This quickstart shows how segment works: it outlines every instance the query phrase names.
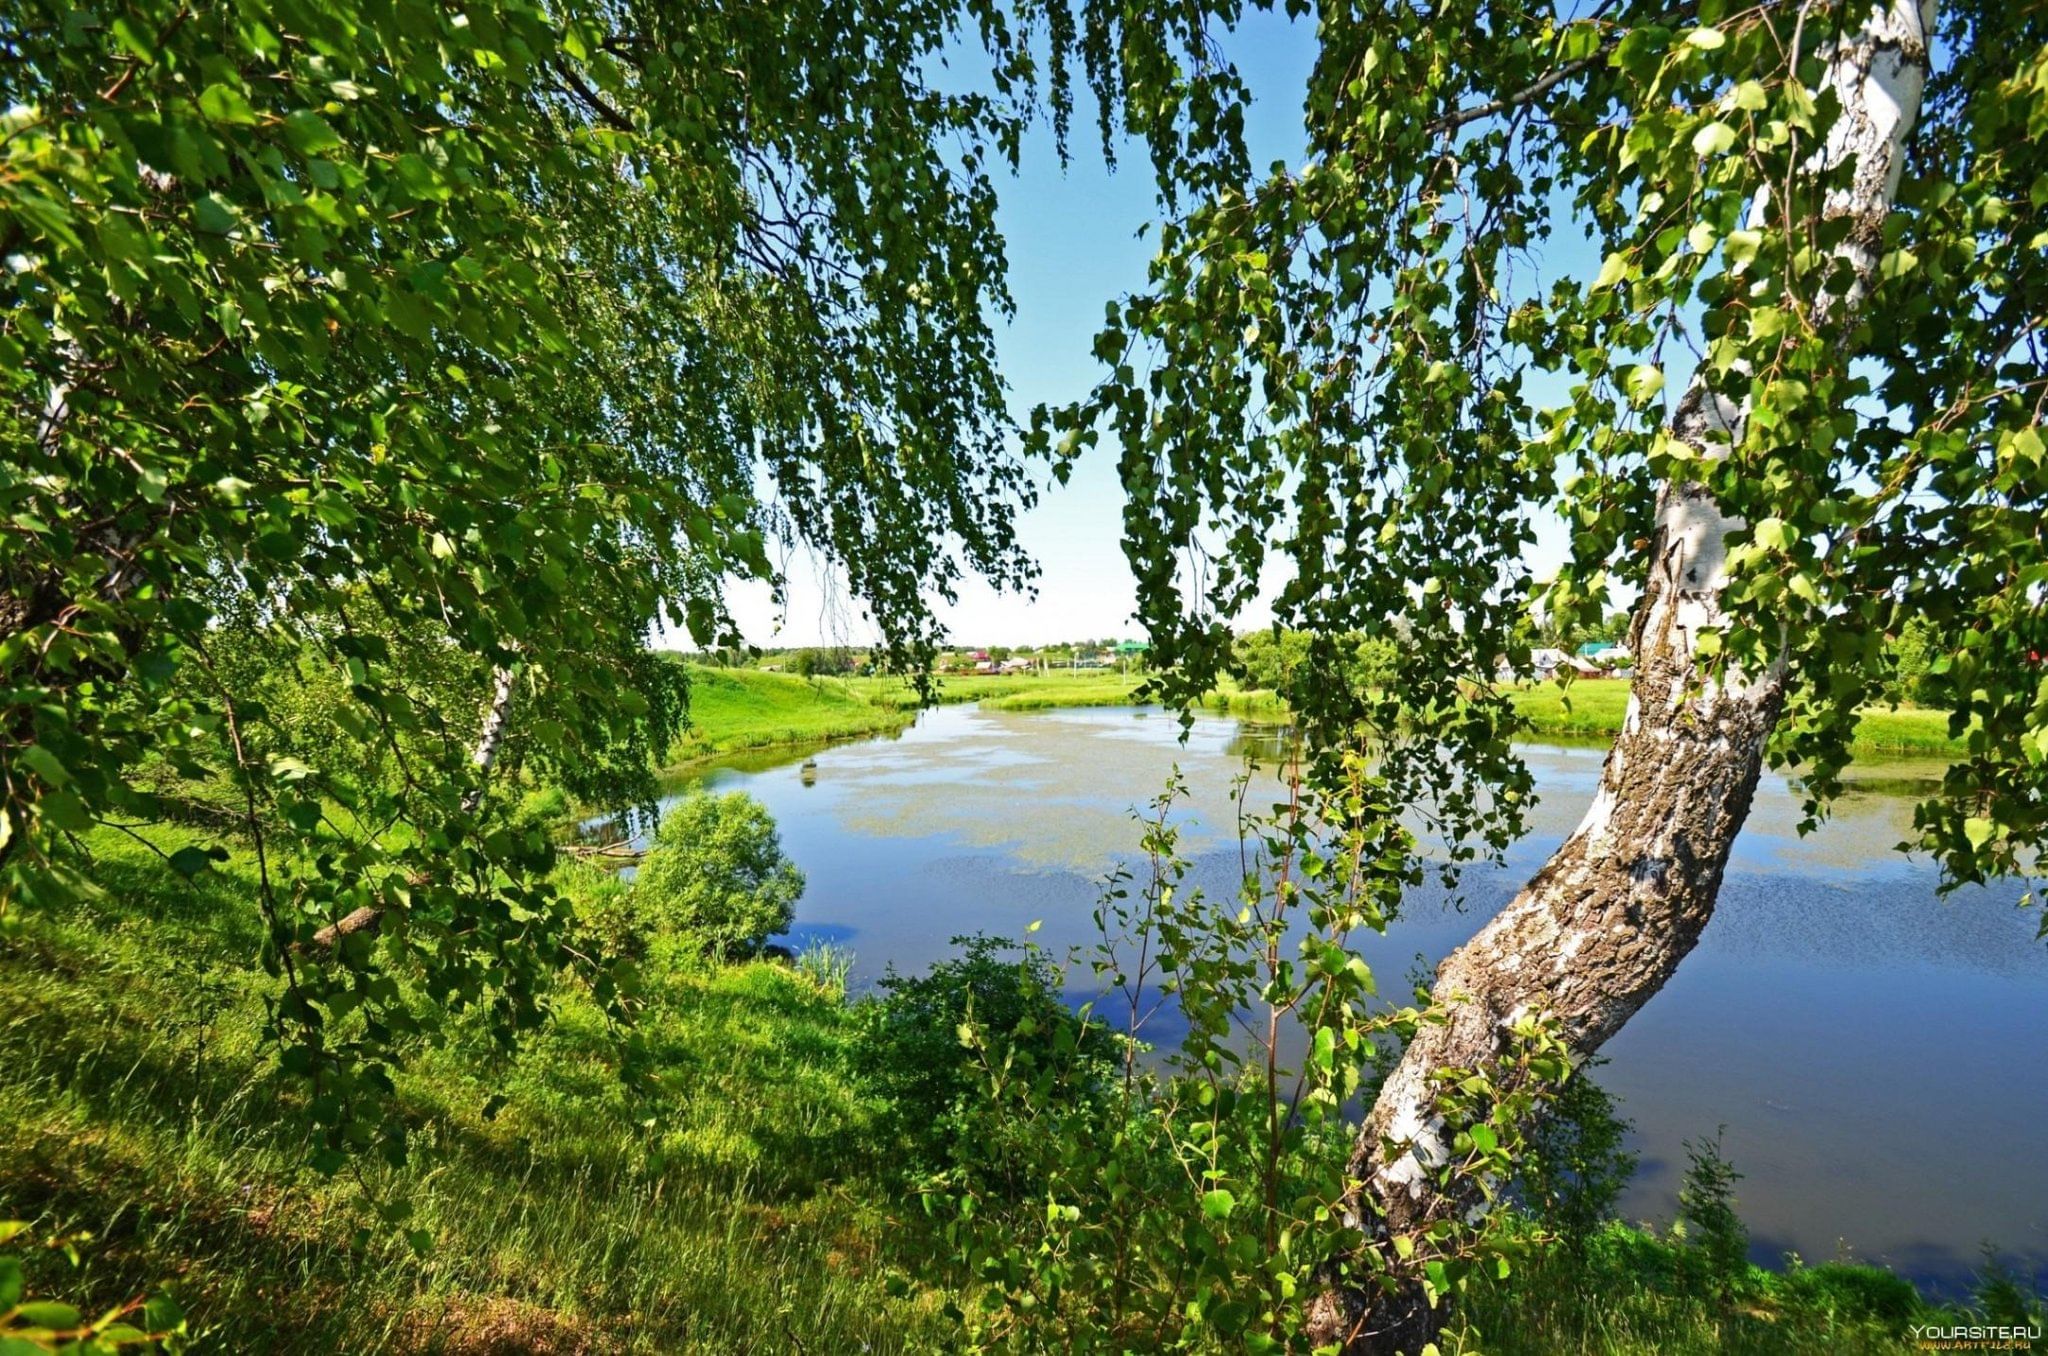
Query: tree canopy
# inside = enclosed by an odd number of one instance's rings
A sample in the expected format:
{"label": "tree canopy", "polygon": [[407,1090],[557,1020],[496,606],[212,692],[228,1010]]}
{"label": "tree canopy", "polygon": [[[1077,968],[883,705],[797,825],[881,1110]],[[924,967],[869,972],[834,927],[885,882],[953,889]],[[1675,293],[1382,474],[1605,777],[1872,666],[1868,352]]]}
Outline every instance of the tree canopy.
{"label": "tree canopy", "polygon": [[[1165,225],[1147,289],[1112,309],[1095,345],[1107,373],[1088,400],[1042,418],[1038,436],[1067,455],[1112,436],[1128,491],[1125,547],[1140,581],[1140,613],[1181,693],[1199,692],[1230,662],[1231,621],[1278,568],[1277,624],[1319,635],[1398,636],[1399,679],[1365,700],[1318,677],[1343,661],[1327,644],[1288,695],[1323,730],[1379,729],[1397,804],[1436,803],[1452,836],[1512,833],[1521,797],[1475,798],[1472,785],[1526,786],[1506,742],[1515,716],[1491,686],[1497,669],[1526,667],[1530,615],[1573,630],[1644,586],[1663,484],[1698,483],[1736,526],[1708,676],[1785,667],[1788,714],[1777,755],[1800,762],[1816,812],[1834,789],[1858,714],[1889,682],[1881,638],[1918,616],[1940,637],[1921,698],[1950,713],[1969,750],[1920,813],[1918,841],[1959,881],[2023,864],[2048,832],[2048,607],[2048,462],[2043,443],[2048,22],[2037,6],[1943,3],[1932,39],[1938,55],[1892,212],[1875,229],[1838,210],[1857,163],[1810,172],[1838,129],[1839,102],[1824,89],[1831,44],[1869,18],[1870,4],[1504,4],[1373,5],[1325,19],[1305,105],[1306,160],[1220,183]],[[1670,431],[1696,372],[1745,415],[1708,446]],[[1570,555],[1555,577],[1534,578],[1527,554],[1541,515],[1565,521]],[[1830,304],[1853,285],[1844,245],[1871,254],[1873,279],[1854,307]],[[1581,235],[1597,248],[1583,277],[1568,266]]]}
{"label": "tree canopy", "polygon": [[[658,625],[687,629],[700,646],[734,640],[721,589],[730,577],[775,578],[777,545],[803,542],[837,565],[899,663],[922,669],[936,633],[927,605],[970,569],[1004,585],[1027,576],[1010,524],[1032,491],[1011,446],[990,328],[1007,307],[993,186],[1044,98],[1066,132],[1070,57],[1107,71],[1117,17],[1104,10],[1081,32],[1066,5],[772,4],[703,11],[656,4],[529,0],[457,9],[424,0],[314,0],[201,6],[152,0],[85,8],[37,0],[0,19],[0,101],[6,105],[0,229],[8,292],[0,329],[5,451],[0,457],[1,906],[65,887],[76,832],[159,815],[164,781],[223,774],[264,868],[269,964],[287,980],[274,1029],[312,1084],[330,1155],[400,1134],[368,1112],[398,1051],[461,1006],[482,1008],[508,1032],[540,1018],[548,977],[569,963],[543,834],[507,819],[483,791],[511,721],[519,760],[572,790],[614,799],[640,794],[683,717],[681,671],[645,650]],[[983,74],[959,90],[939,80],[948,53],[979,50]],[[1164,50],[1165,33],[1135,35],[1130,53]]]}

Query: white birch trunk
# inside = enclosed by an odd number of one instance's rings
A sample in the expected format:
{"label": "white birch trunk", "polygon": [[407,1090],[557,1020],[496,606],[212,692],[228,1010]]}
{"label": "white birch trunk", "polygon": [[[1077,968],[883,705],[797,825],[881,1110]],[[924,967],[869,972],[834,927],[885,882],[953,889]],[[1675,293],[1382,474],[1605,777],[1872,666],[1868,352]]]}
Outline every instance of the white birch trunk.
{"label": "white birch trunk", "polygon": [[474,814],[481,805],[488,783],[488,777],[509,723],[514,681],[513,670],[508,666],[497,666],[493,672],[493,688],[471,761],[477,779],[460,803],[465,814]]}
{"label": "white birch trunk", "polygon": [[[1440,966],[1431,998],[1449,1020],[1420,1029],[1377,1097],[1353,1151],[1351,1222],[1373,1238],[1415,1233],[1439,1218],[1472,1214],[1478,1194],[1438,1190],[1431,1171],[1449,1159],[1451,1130],[1437,1113],[1432,1071],[1489,1065],[1506,1053],[1507,1028],[1531,1014],[1553,1020],[1577,1058],[1591,1055],[1667,982],[1710,918],[1730,849],[1746,817],[1784,696],[1779,670],[1707,681],[1695,646],[1702,630],[1719,626],[1727,538],[1745,524],[1722,514],[1702,486],[1673,484],[1664,490],[1633,636],[1637,667],[1625,723],[1605,763],[1597,795],[1578,828],[1508,906]],[[1814,303],[1819,315],[1862,305],[1881,250],[1879,234],[1894,196],[1925,78],[1933,0],[1889,0],[1837,45],[1824,77],[1843,110],[1810,168],[1824,172],[1854,162],[1853,184],[1828,195],[1821,212],[1855,221],[1838,253],[1856,273],[1848,293]],[[1412,1282],[1385,1296],[1330,1287],[1311,1304],[1309,1337],[1349,1353],[1415,1352],[1432,1337],[1442,1319]],[[1713,391],[1702,376],[1684,396],[1672,421],[1671,432],[1707,457],[1740,440],[1746,409]]]}

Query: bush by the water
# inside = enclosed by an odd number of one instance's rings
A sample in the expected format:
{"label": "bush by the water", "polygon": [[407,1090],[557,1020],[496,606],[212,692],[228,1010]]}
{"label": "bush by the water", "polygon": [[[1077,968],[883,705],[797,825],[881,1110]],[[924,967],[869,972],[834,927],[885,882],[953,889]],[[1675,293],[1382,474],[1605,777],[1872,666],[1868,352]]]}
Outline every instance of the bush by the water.
{"label": "bush by the water", "polygon": [[1679,1195],[1681,1222],[1693,1247],[1690,1256],[1710,1288],[1732,1296],[1741,1292],[1749,1276],[1749,1235],[1736,1207],[1734,1184],[1742,1178],[1722,1153],[1722,1130],[1718,1128],[1713,1138],[1685,1142],[1689,1165]]}
{"label": "bush by the water", "polygon": [[1525,1211],[1576,1255],[1581,1255],[1594,1232],[1612,1218],[1615,1204],[1634,1172],[1639,1157],[1624,1144],[1631,1125],[1617,1114],[1612,1097],[1583,1068],[1565,1081],[1546,1112],[1529,1131],[1529,1151],[1516,1184],[1516,1194]]}
{"label": "bush by the water", "polygon": [[1117,1068],[1115,1043],[1103,1026],[1078,1020],[1062,1001],[1058,973],[1042,953],[999,938],[976,935],[952,938],[962,953],[920,975],[904,976],[891,969],[878,985],[882,993],[859,1007],[863,1038],[855,1056],[860,1074],[887,1100],[887,1128],[907,1151],[906,1163],[923,1171],[957,1167],[969,1153],[985,1164],[994,1161],[1003,1132],[1001,1084],[1013,1080],[1027,1083],[1057,1067],[1068,1090],[1110,1078]]}
{"label": "bush by the water", "polygon": [[805,884],[803,874],[784,857],[775,823],[761,804],[743,793],[691,795],[667,809],[632,889],[632,910],[657,947],[699,950],[720,958],[735,959],[758,954],[767,938],[788,929]]}

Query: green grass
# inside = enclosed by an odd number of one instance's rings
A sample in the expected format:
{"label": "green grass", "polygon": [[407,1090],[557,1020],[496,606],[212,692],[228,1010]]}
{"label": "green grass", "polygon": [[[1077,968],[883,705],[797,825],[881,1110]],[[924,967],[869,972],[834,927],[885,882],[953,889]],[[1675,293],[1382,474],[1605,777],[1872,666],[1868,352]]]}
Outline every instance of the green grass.
{"label": "green grass", "polygon": [[[38,1238],[90,1231],[80,1269],[41,1249],[29,1256],[31,1292],[98,1308],[167,1286],[190,1315],[197,1350],[327,1352],[925,1352],[945,1346],[944,1277],[915,1204],[889,1185],[878,1130],[887,1109],[856,1072],[860,1026],[824,959],[808,972],[760,962],[724,968],[649,964],[643,1035],[664,1089],[652,1103],[628,1098],[614,1072],[614,1048],[594,1007],[567,992],[552,1026],[503,1059],[462,1032],[398,1079],[418,1144],[409,1166],[326,1180],[307,1168],[296,1095],[277,1084],[259,1029],[274,984],[251,962],[260,941],[247,853],[190,882],[132,841],[104,831],[88,837],[102,894],[14,921],[0,944],[0,1217],[29,1219]],[[1446,1356],[1748,1352],[1904,1352],[1910,1343],[1893,1310],[1927,1316],[1905,1283],[1866,1267],[1752,1274],[1738,1304],[1710,1299],[1682,1282],[1681,1247],[1612,1225],[1583,1266],[1524,1248],[1509,1279],[1474,1283],[1445,1342]],[[433,1244],[422,1254],[373,1216],[372,1200],[404,1198]],[[596,898],[618,888],[596,873],[566,868],[570,893]],[[189,841],[182,829],[153,829],[165,850]],[[506,1099],[495,1117],[482,1114],[491,1093]]]}
{"label": "green grass", "polygon": [[[1620,679],[1577,679],[1566,690],[1551,682],[1517,688],[1512,697],[1519,712],[1529,720],[1532,735],[1606,743],[1619,732],[1626,715],[1630,684]],[[1960,751],[1960,742],[1949,739],[1946,713],[1911,707],[1866,709],[1862,714],[1851,747],[1857,755],[1900,754],[1951,755]]]}
{"label": "green grass", "polygon": [[1470,1282],[1441,1348],[1445,1356],[1716,1356],[1724,1353],[1795,1356],[1859,1356],[1915,1350],[1911,1325],[1971,1322],[1962,1312],[1927,1305],[1908,1282],[1877,1267],[1838,1263],[1774,1272],[1752,1266],[1725,1293],[1703,1282],[1689,1249],[1629,1226],[1609,1224],[1589,1241],[1583,1261],[1559,1251],[1526,1250],[1515,1258],[1507,1278],[1486,1277]]}
{"label": "green grass", "polygon": [[753,670],[690,667],[690,730],[672,753],[678,761],[690,761],[722,753],[777,746],[816,743],[900,730],[914,720],[914,707],[885,706],[872,701],[849,680],[824,678],[814,680]]}
{"label": "green grass", "polygon": [[1963,751],[1963,742],[1948,737],[1948,715],[1944,712],[1911,707],[1895,708],[1867,708],[1861,713],[1854,745],[1859,750],[1908,754],[1953,755]]}
{"label": "green grass", "polygon": [[1581,679],[1573,682],[1568,691],[1552,683],[1534,684],[1516,689],[1511,696],[1518,713],[1530,722],[1530,732],[1539,736],[1606,741],[1619,732],[1626,713],[1629,685],[1626,681],[1609,679]]}
{"label": "green grass", "polygon": [[[102,833],[90,839],[106,896],[23,921],[0,946],[0,1217],[31,1220],[37,1237],[91,1231],[80,1271],[39,1250],[30,1259],[32,1292],[105,1307],[169,1281],[205,1351],[677,1352],[931,1350],[937,1302],[927,1289],[892,1298],[881,1285],[886,1242],[897,1235],[864,1133],[875,1108],[847,1070],[853,1026],[841,995],[779,965],[654,972],[644,1032],[668,1091],[654,1106],[625,1099],[599,1014],[572,994],[552,1027],[507,1061],[460,1036],[399,1081],[421,1144],[409,1168],[370,1174],[376,1195],[410,1199],[434,1246],[417,1256],[397,1229],[376,1226],[359,1185],[308,1171],[291,1096],[279,1091],[259,1031],[269,982],[252,962],[259,939],[245,860],[188,884],[135,844]],[[481,1114],[492,1090],[509,1098],[493,1120]]]}
{"label": "green grass", "polygon": [[[941,675],[936,678],[935,700],[942,705],[977,703],[990,709],[1020,710],[1064,707],[1129,704],[1143,680],[1142,675],[1127,675],[1111,670],[1054,670],[1043,674],[951,676]],[[916,690],[901,677],[880,676],[847,680],[854,689],[879,706],[914,710],[918,701]]]}

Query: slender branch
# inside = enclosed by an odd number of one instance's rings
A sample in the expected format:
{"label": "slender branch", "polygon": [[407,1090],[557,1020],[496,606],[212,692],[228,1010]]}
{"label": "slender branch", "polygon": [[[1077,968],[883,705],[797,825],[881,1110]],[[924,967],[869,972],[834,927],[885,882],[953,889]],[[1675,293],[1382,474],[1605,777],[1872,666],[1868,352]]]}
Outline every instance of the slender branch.
{"label": "slender branch", "polygon": [[[1523,89],[1479,105],[1452,113],[1429,124],[1433,133],[1453,131],[1471,123],[1535,101],[1564,81],[1607,60],[1630,29],[1625,29],[1603,40],[1593,52],[1556,67]],[[1655,21],[1666,22],[1683,17],[1688,10],[1681,8],[1667,11]],[[1767,3],[1756,7],[1760,10],[1770,8]]]}
{"label": "slender branch", "polygon": [[1602,44],[1594,53],[1559,66],[1520,91],[1440,118],[1429,126],[1433,134],[1453,131],[1472,123],[1538,99],[1562,82],[1583,71],[1604,62],[1618,43],[1618,38]]}
{"label": "slender branch", "polygon": [[591,88],[574,68],[566,63],[556,63],[556,69],[576,98],[602,121],[615,130],[630,134],[637,130],[629,118],[606,102],[598,92]]}

